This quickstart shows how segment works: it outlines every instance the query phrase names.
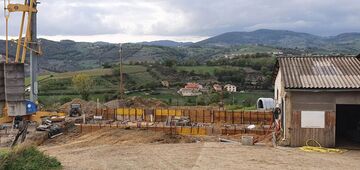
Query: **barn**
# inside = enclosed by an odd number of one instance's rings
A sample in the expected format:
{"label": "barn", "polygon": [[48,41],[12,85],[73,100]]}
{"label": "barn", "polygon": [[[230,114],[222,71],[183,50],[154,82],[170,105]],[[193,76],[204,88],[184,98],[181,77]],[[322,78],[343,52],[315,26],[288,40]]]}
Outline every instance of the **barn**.
{"label": "barn", "polygon": [[360,62],[359,57],[278,57],[273,76],[274,80],[274,99],[277,107],[281,108],[281,116],[279,116],[283,139],[281,141],[284,145],[293,146],[304,146],[307,140],[312,139],[318,141],[323,147],[337,147],[345,145],[350,145],[359,146],[360,142]]}

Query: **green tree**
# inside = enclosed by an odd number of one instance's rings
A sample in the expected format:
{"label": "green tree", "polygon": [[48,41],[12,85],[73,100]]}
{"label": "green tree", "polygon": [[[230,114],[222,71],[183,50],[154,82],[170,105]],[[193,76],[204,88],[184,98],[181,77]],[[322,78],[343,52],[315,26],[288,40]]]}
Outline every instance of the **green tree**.
{"label": "green tree", "polygon": [[80,94],[82,99],[87,100],[89,99],[90,89],[91,91],[92,85],[92,80],[90,76],[85,74],[78,74],[73,77],[72,82],[73,86],[78,93]]}
{"label": "green tree", "polygon": [[170,67],[171,67],[177,64],[177,61],[174,59],[165,59],[163,63],[165,66]]}

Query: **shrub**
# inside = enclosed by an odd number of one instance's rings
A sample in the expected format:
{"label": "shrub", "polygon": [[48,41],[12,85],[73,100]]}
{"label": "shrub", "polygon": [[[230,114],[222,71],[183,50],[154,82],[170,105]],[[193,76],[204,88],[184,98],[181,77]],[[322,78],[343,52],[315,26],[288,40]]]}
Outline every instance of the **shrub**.
{"label": "shrub", "polygon": [[27,146],[29,147],[24,147],[16,148],[8,152],[1,154],[0,155],[0,169],[6,169],[27,170],[41,170],[56,169],[60,169],[62,168],[61,164],[56,158],[48,156],[38,150],[36,147],[32,146]]}

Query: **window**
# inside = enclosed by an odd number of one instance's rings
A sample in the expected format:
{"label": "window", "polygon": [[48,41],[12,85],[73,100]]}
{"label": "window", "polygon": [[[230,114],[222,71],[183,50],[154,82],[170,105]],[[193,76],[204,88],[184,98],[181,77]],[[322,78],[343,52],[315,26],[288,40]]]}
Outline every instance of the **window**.
{"label": "window", "polygon": [[325,126],[325,111],[301,111],[301,128],[324,128]]}

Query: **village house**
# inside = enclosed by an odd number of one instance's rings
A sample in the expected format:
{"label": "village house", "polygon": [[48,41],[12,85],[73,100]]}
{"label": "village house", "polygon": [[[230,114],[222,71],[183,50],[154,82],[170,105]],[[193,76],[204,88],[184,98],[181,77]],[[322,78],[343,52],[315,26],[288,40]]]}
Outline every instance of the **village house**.
{"label": "village house", "polygon": [[161,81],[162,86],[169,88],[170,86],[169,82],[164,80],[165,81]]}
{"label": "village house", "polygon": [[177,92],[177,93],[181,95],[182,96],[188,97],[191,96],[198,96],[202,94],[200,91],[192,89],[182,88]]}
{"label": "village house", "polygon": [[182,88],[177,92],[182,96],[198,96],[202,94],[201,89],[202,91],[203,87],[201,84],[195,83],[187,83],[184,88]]}
{"label": "village house", "polygon": [[201,84],[197,83],[187,83],[184,88],[189,89],[201,90],[203,87]]}
{"label": "village house", "polygon": [[224,86],[224,89],[228,92],[236,92],[237,91],[237,87],[235,85],[227,84]]}
{"label": "village house", "polygon": [[218,84],[214,84],[213,87],[216,92],[218,92],[222,91],[222,86]]}
{"label": "village house", "polygon": [[304,146],[308,140],[315,140],[325,147],[330,147],[346,145],[353,143],[360,143],[360,129],[358,128],[360,124],[360,63],[359,58],[355,57],[278,57],[274,73],[274,97],[276,106],[280,108],[282,113],[279,117],[283,131],[283,144],[293,146]]}

